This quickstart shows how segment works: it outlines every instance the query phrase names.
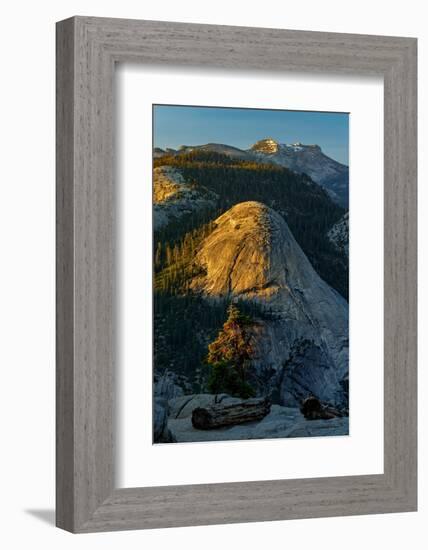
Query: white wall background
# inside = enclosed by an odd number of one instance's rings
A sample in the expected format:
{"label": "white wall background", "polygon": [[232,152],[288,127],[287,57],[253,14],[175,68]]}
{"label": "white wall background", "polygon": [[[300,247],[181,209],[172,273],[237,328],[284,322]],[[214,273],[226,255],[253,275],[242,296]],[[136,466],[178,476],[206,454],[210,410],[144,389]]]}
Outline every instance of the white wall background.
{"label": "white wall background", "polygon": [[[3,548],[83,549],[136,548],[232,548],[236,546],[252,549],[274,545],[279,547],[359,550],[363,547],[412,548],[426,540],[428,483],[426,469],[420,468],[420,509],[418,513],[224,526],[173,529],[143,532],[110,533],[74,536],[53,528],[54,484],[54,92],[54,22],[74,14],[314,30],[415,36],[419,37],[420,211],[420,278],[422,282],[428,278],[427,251],[423,237],[428,225],[424,212],[428,206],[428,192],[424,183],[428,176],[426,159],[428,106],[424,99],[427,95],[428,31],[422,2],[414,0],[399,2],[361,0],[350,2],[339,0],[288,2],[284,0],[271,0],[267,3],[223,0],[204,2],[197,0],[171,0],[140,2],[129,0],[70,0],[66,2],[43,0],[36,2],[15,0],[3,6],[0,33],[2,47],[0,101],[1,172],[0,229],[1,249],[0,319],[0,361],[2,377],[0,388],[0,459],[1,465],[0,516],[1,520],[0,543]],[[422,401],[427,389],[427,350],[420,346],[420,464],[427,463],[427,408]],[[420,284],[420,335],[428,330],[426,287]]]}

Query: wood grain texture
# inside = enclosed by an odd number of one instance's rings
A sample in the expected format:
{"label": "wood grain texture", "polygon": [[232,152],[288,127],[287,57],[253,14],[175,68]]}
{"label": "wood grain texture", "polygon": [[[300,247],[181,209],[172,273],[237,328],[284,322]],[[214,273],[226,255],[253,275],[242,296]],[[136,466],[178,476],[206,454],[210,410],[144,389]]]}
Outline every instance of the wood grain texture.
{"label": "wood grain texture", "polygon": [[[409,511],[416,510],[417,491],[416,412],[416,89],[416,39],[405,38],[141,21],[77,17],[58,23],[57,32],[57,525],[72,532],[84,532],[288,519],[295,518]],[[334,72],[341,74],[383,75],[385,92],[385,276],[385,376],[384,475],[376,475],[185,486],[120,489],[114,488],[115,426],[114,420],[115,310],[115,213],[113,105],[115,61],[253,72],[259,75],[283,71]]]}
{"label": "wood grain texture", "polygon": [[56,80],[57,106],[56,111],[56,287],[56,474],[56,521],[58,526],[70,530],[74,527],[74,460],[73,456],[74,442],[73,432],[74,412],[74,353],[73,346],[74,324],[73,306],[74,286],[73,274],[74,258],[73,230],[74,222],[73,204],[74,200],[74,172],[73,168],[74,156],[74,23],[58,24],[56,48],[57,71]]}

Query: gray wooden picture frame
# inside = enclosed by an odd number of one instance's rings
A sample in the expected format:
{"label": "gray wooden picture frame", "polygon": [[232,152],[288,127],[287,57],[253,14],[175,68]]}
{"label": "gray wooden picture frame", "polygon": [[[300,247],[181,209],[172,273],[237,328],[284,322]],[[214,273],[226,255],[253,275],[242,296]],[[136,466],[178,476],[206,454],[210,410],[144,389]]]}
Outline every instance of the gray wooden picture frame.
{"label": "gray wooden picture frame", "polygon": [[[417,41],[413,38],[343,34],[82,17],[74,17],[57,23],[57,405],[56,488],[57,526],[73,532],[83,532],[277,520],[314,517],[413,511],[417,510],[417,349],[416,302],[417,242],[416,238],[417,96]],[[384,474],[341,477],[118,489],[114,485],[115,451],[114,385],[115,351],[115,212],[114,153],[114,71],[116,62],[221,68],[252,71],[261,75],[266,71],[333,72],[341,74],[381,75],[384,80],[384,338]]]}

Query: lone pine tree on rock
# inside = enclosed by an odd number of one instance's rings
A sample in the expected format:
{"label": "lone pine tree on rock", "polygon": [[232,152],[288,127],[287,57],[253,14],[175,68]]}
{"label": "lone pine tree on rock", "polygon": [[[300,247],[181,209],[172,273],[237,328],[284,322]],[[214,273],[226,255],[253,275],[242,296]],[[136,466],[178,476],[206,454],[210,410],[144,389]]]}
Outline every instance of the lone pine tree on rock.
{"label": "lone pine tree on rock", "polygon": [[217,337],[208,347],[207,363],[212,367],[208,383],[208,389],[215,394],[223,392],[246,399],[255,395],[254,389],[249,385],[246,379],[248,364],[254,353],[251,341],[252,336],[250,328],[255,322],[248,316],[242,313],[235,304],[231,304],[228,309],[228,317]]}

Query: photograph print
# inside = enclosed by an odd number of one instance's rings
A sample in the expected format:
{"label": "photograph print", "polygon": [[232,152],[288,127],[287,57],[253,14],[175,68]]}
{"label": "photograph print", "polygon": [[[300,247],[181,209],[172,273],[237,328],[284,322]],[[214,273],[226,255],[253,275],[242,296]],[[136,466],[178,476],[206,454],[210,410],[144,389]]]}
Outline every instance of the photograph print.
{"label": "photograph print", "polygon": [[349,113],[169,105],[153,105],[153,444],[257,439],[344,436],[349,435],[349,348],[348,305]]}

